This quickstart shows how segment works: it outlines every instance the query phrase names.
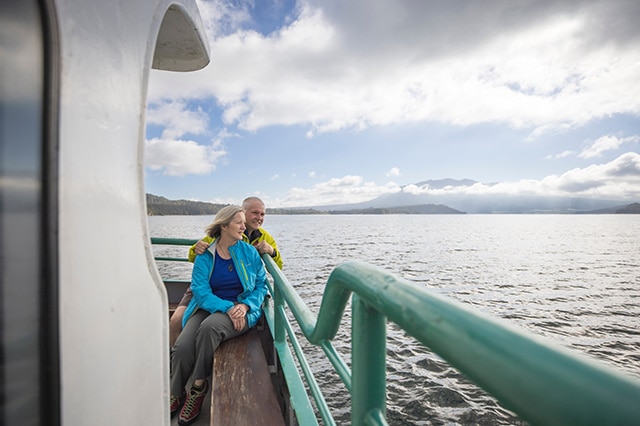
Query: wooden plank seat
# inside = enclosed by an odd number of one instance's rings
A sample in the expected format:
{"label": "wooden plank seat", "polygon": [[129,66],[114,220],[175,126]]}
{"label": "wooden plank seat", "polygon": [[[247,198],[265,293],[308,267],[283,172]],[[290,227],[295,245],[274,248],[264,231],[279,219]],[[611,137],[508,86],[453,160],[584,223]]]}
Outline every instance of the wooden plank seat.
{"label": "wooden plank seat", "polygon": [[214,353],[211,400],[211,424],[216,426],[281,425],[285,424],[262,345],[258,330],[254,327],[246,333],[222,343]]}

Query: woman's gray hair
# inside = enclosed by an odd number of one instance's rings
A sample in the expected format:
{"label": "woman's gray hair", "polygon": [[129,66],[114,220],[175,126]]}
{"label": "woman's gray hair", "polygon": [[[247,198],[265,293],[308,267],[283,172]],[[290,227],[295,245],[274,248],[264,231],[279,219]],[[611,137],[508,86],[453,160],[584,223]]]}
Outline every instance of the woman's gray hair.
{"label": "woman's gray hair", "polygon": [[230,205],[222,208],[216,215],[213,222],[207,227],[205,229],[206,234],[213,238],[218,238],[221,233],[221,227],[225,225],[229,225],[235,216],[239,211],[244,213],[244,209],[242,207],[235,205]]}

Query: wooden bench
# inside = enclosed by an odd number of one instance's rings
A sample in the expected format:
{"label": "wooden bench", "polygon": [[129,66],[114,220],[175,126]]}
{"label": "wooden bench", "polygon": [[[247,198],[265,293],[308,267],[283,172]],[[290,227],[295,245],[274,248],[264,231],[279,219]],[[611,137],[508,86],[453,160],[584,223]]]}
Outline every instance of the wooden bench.
{"label": "wooden bench", "polygon": [[267,426],[285,424],[276,392],[273,385],[268,363],[266,359],[258,329],[254,327],[245,334],[222,343],[214,353],[211,399],[211,425],[220,426],[252,426],[257,424]]}

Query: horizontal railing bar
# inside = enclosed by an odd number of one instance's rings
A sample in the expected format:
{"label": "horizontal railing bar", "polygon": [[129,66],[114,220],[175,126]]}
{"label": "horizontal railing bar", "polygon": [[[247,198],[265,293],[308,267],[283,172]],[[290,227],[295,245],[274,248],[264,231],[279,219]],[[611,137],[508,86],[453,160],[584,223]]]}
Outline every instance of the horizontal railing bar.
{"label": "horizontal railing bar", "polygon": [[154,259],[157,261],[163,261],[182,262],[188,262],[188,260],[187,258],[183,258],[165,257],[155,257]]}
{"label": "horizontal railing bar", "polygon": [[172,238],[151,237],[151,243],[157,245],[174,245],[191,246],[195,244],[200,240],[196,239]]}

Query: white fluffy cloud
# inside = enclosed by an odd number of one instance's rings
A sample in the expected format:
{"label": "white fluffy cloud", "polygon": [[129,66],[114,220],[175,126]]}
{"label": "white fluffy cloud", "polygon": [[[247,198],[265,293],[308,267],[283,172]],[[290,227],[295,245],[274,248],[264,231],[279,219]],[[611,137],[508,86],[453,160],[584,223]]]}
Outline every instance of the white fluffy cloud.
{"label": "white fluffy cloud", "polygon": [[152,170],[161,170],[163,174],[171,176],[183,176],[188,174],[205,175],[210,173],[215,169],[217,161],[227,153],[223,149],[215,144],[209,147],[201,145],[193,141],[178,140],[172,139],[152,139],[146,141],[145,148],[145,163],[148,168]]}
{"label": "white fluffy cloud", "polygon": [[362,176],[348,175],[341,178],[332,178],[325,182],[319,183],[308,189],[300,188],[291,188],[286,198],[282,200],[273,200],[270,204],[286,207],[310,206],[354,203],[369,200],[383,194],[397,192],[401,189],[396,183],[390,183],[380,186],[372,182],[366,182]]}
{"label": "white fluffy cloud", "polygon": [[[510,0],[419,2],[411,0],[383,0],[372,3],[367,0],[299,0],[282,26],[264,34],[251,30],[252,1],[227,2],[197,0],[210,38],[212,62],[205,69],[187,74],[151,71],[148,122],[165,130],[147,142],[146,165],[169,175],[209,174],[226,155],[223,140],[236,135],[220,133],[209,146],[201,141],[211,139],[206,113],[191,106],[193,100],[210,105],[221,126],[251,134],[275,125],[298,127],[310,138],[320,133],[351,134],[368,127],[443,124],[463,127],[477,124],[514,128],[534,140],[562,130],[569,131],[602,118],[640,116],[640,28],[637,24],[640,2],[612,0],[514,2]],[[526,179],[494,185],[479,184],[465,190],[541,193],[609,194],[636,194],[637,176],[609,177],[604,171],[634,170],[638,153],[618,154],[640,140],[606,129],[613,134],[588,141],[581,149],[568,141],[558,142],[555,156],[547,150],[538,158],[554,159],[558,172],[543,179]],[[315,163],[302,170],[313,170],[314,187],[291,189],[286,197],[269,205],[293,206],[356,202],[399,190],[398,184],[366,182],[360,175],[371,176],[354,163],[354,170],[331,172]],[[284,182],[285,171],[278,168],[271,181]],[[288,169],[285,176],[302,178],[306,172]],[[415,172],[410,165],[402,161],[403,176]],[[387,179],[401,174],[395,167],[386,172]],[[601,159],[604,164],[586,165],[593,159]],[[404,190],[426,190],[409,186]],[[330,180],[325,176],[344,176]]]}
{"label": "white fluffy cloud", "polygon": [[392,167],[386,174],[387,177],[396,176],[400,176],[401,174],[399,168],[395,167]]}
{"label": "white fluffy cloud", "polygon": [[226,129],[221,129],[209,145],[204,145],[192,140],[185,140],[184,135],[207,135],[209,131],[208,127],[209,121],[209,116],[199,109],[189,110],[185,101],[170,101],[151,104],[147,112],[147,124],[156,125],[163,129],[161,137],[145,140],[145,166],[154,171],[161,171],[166,176],[206,175],[215,170],[217,165],[227,154],[224,144],[224,140],[237,136]]}
{"label": "white fluffy cloud", "polygon": [[[226,124],[253,131],[271,125],[303,124],[310,128],[309,134],[378,125],[431,121],[464,125],[487,122],[503,122],[515,127],[537,128],[539,132],[564,126],[579,125],[593,119],[619,113],[640,114],[640,87],[637,82],[640,74],[640,32],[632,16],[639,16],[640,7],[631,2],[616,1],[554,2],[547,1],[527,4],[495,0],[481,3],[454,1],[444,5],[405,1],[378,2],[374,5],[360,1],[301,2],[297,20],[268,36],[251,31],[216,31],[211,41],[213,62],[204,70],[190,75],[187,84],[171,85],[170,78],[182,78],[168,73],[159,74],[156,83],[162,83],[162,96],[178,98],[182,96],[215,97],[223,108]],[[239,8],[223,11],[212,2],[200,1],[205,17],[236,16],[226,24],[246,22],[246,10]],[[156,98],[158,85],[152,85],[149,97]]]}
{"label": "white fluffy cloud", "polygon": [[507,182],[495,184],[476,183],[469,186],[453,186],[435,189],[427,185],[423,186],[409,185],[403,188],[405,192],[418,195],[423,194],[441,195],[458,194],[487,195],[491,194],[514,195],[549,195],[587,197],[599,197],[613,199],[620,199],[635,200],[640,199],[640,154],[633,152],[627,152],[609,163],[591,165],[587,167],[570,170],[560,175],[550,175],[540,180],[526,179],[515,182]]}
{"label": "white fluffy cloud", "polygon": [[164,128],[162,137],[168,139],[181,137],[187,134],[197,135],[206,134],[208,127],[209,116],[201,110],[189,110],[184,101],[170,101],[165,103],[151,104],[147,110],[146,120],[148,124],[154,125],[158,125]]}
{"label": "white fluffy cloud", "polygon": [[592,158],[601,156],[604,152],[617,149],[624,144],[631,143],[638,143],[640,140],[640,136],[620,137],[613,135],[607,135],[597,139],[581,152],[578,156],[581,158]]}

